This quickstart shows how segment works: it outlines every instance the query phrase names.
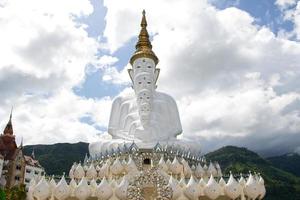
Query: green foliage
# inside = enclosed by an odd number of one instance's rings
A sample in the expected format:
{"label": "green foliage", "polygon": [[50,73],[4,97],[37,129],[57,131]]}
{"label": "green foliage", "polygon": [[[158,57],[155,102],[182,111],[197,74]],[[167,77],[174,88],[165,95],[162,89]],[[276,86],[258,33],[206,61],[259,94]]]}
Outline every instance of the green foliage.
{"label": "green foliage", "polygon": [[31,155],[33,148],[34,150],[36,159],[38,159],[40,163],[45,169],[46,173],[50,175],[54,174],[57,175],[62,175],[64,171],[68,174],[73,162],[83,161],[85,154],[88,153],[88,143],[79,142],[74,144],[65,143],[61,143],[50,145],[29,145],[24,147],[24,151],[25,155]]}
{"label": "green foliage", "polygon": [[6,200],[6,197],[5,192],[1,187],[0,189],[0,200]]}
{"label": "green foliage", "polygon": [[277,168],[273,166],[271,162],[262,158],[257,154],[245,148],[240,148],[231,146],[227,146],[222,148],[218,150],[207,154],[206,156],[207,160],[218,161],[223,170],[223,174],[227,174],[231,171],[234,173],[240,173],[238,172],[247,173],[253,171],[261,173],[265,181],[267,192],[266,200],[281,200],[283,199],[296,200],[300,199],[300,195],[299,191],[300,185],[300,179],[292,174]]}
{"label": "green foliage", "polygon": [[5,198],[3,199],[10,200],[26,200],[26,194],[25,185],[20,185],[22,186],[16,186],[10,189],[5,189]]}
{"label": "green foliage", "polygon": [[268,161],[272,163],[272,165],[278,168],[291,173],[299,177],[300,177],[300,155],[295,153],[291,153],[289,154],[284,154],[284,155],[267,158]]}

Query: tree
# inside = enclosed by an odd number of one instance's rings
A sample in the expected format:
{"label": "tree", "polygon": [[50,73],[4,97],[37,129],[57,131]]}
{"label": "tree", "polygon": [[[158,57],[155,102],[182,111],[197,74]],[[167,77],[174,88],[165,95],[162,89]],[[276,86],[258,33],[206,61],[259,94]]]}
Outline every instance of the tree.
{"label": "tree", "polygon": [[[5,191],[6,195],[6,200],[26,200],[26,194],[25,185],[23,184],[19,186],[15,186],[10,189],[6,189]],[[3,199],[5,200],[5,198]]]}
{"label": "tree", "polygon": [[4,191],[1,187],[0,189],[0,200],[6,200],[6,196]]}

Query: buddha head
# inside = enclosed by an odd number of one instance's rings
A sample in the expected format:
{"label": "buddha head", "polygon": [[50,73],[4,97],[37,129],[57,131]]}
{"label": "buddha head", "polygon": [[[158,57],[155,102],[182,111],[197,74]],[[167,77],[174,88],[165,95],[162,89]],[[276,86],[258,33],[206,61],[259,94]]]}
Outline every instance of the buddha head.
{"label": "buddha head", "polygon": [[153,93],[154,89],[155,91],[157,78],[158,78],[159,71],[160,70],[155,68],[155,64],[153,60],[148,58],[140,58],[135,61],[133,65],[133,69],[129,69],[129,74],[133,83],[133,88],[136,94],[141,90],[143,89],[147,89],[152,91]]}

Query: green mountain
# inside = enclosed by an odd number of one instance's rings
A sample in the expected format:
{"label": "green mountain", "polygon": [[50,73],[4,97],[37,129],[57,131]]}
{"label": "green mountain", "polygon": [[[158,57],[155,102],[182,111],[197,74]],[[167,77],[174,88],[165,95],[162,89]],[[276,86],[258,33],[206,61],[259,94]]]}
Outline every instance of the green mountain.
{"label": "green mountain", "polygon": [[232,146],[227,146],[213,152],[207,154],[206,157],[207,160],[218,161],[225,175],[231,171],[234,173],[248,173],[249,170],[254,171],[261,173],[265,181],[267,191],[267,195],[265,199],[270,200],[280,200],[284,199],[295,200],[300,200],[300,178],[296,176],[281,169],[274,167],[271,162],[262,158],[257,154],[245,148],[241,148]]}
{"label": "green mountain", "polygon": [[34,148],[35,157],[39,160],[40,164],[44,167],[47,174],[50,175],[54,174],[57,175],[62,175],[63,172],[67,172],[65,173],[68,174],[73,162],[83,161],[86,153],[88,153],[88,143],[79,142],[74,144],[64,143],[59,143],[51,145],[32,145],[24,146],[24,151],[25,155],[31,155]]}
{"label": "green mountain", "polygon": [[267,160],[271,162],[273,166],[274,166],[278,168],[291,173],[299,177],[300,177],[300,155],[295,153],[291,153],[287,154],[284,154],[284,155],[267,158]]}

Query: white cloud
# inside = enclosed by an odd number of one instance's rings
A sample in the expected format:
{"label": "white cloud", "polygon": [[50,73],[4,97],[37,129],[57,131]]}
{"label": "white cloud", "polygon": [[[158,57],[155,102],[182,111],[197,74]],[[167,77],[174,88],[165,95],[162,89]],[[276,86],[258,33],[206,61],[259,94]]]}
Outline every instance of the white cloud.
{"label": "white cloud", "polygon": [[103,81],[115,84],[124,85],[129,85],[130,83],[130,79],[127,77],[129,77],[127,69],[130,67],[128,65],[125,67],[119,72],[117,68],[113,66],[109,66],[107,67],[103,70],[104,74],[102,78]]}
{"label": "white cloud", "polygon": [[99,60],[100,67],[101,66],[109,66],[115,64],[118,60],[118,58],[106,55],[102,56]]}
{"label": "white cloud", "polygon": [[295,31],[298,40],[300,40],[300,1],[298,1],[297,5],[293,11],[292,16],[291,15],[292,20],[294,23],[295,28],[294,33]]}
{"label": "white cloud", "polygon": [[[72,88],[79,85],[84,81],[86,66],[92,63],[109,64],[116,61],[111,58],[105,58],[95,61],[95,56],[99,47],[95,39],[88,37],[84,24],[79,23],[76,19],[87,16],[93,12],[93,8],[89,0],[62,1],[55,0],[47,1],[32,0],[26,1],[13,0],[0,2],[0,57],[0,127],[4,128],[12,104],[14,107],[13,122],[16,135],[19,141],[22,135],[26,144],[65,142],[91,141],[97,133],[102,132],[101,128],[106,126],[108,119],[108,115],[102,113],[109,113],[111,101],[109,98],[95,99],[88,99],[77,96],[73,93]],[[88,117],[89,124],[83,120]]]}
{"label": "white cloud", "polygon": [[290,3],[285,6],[279,8],[283,8],[282,11],[283,19],[287,21],[289,21],[293,23],[294,29],[290,31],[281,30],[281,34],[285,37],[291,38],[295,40],[295,39],[299,41],[300,39],[300,1],[290,1]]}
{"label": "white cloud", "polygon": [[[247,12],[234,8],[219,10],[206,1],[193,0],[165,1],[125,0],[103,1],[107,8],[106,25],[104,32],[107,42],[100,47],[97,41],[89,37],[85,29],[86,25],[80,23],[75,19],[89,15],[93,12],[93,7],[88,0],[77,0],[71,4],[67,2],[30,0],[25,2],[13,1],[0,1],[0,114],[1,122],[0,127],[4,127],[11,105],[15,105],[14,124],[16,134],[24,136],[25,143],[40,143],[90,141],[107,126],[111,103],[111,99],[107,97],[100,99],[87,99],[74,94],[71,88],[81,84],[89,70],[101,69],[104,73],[103,81],[115,84],[129,85],[130,80],[125,66],[123,70],[118,70],[116,56],[102,56],[97,60],[97,48],[108,49],[113,53],[138,35],[142,8],[146,10],[150,33],[153,38],[153,48],[160,60],[159,66],[161,71],[158,83],[158,89],[173,95],[177,100],[185,135],[202,141],[204,150],[215,148],[228,144],[243,145],[259,151],[292,151],[298,146],[300,137],[300,87],[298,83],[300,76],[299,58],[300,50],[299,42],[279,37],[266,27],[254,25],[255,19]],[[299,35],[299,1],[297,7],[286,10],[286,19],[294,22],[295,28],[292,32]],[[126,93],[131,89],[126,87],[122,94]],[[278,5],[285,5],[280,0]]]}
{"label": "white cloud", "polygon": [[[96,135],[104,131],[98,129],[98,127],[105,127],[108,122],[108,116],[100,113],[108,113],[110,110],[111,101],[108,97],[100,100],[87,99],[75,95],[71,92],[67,90],[59,90],[56,95],[48,98],[44,98],[36,95],[25,95],[21,98],[19,98],[17,104],[19,105],[14,109],[13,120],[14,131],[19,139],[22,135],[26,144],[52,143],[59,142],[72,142],[85,141],[87,142],[95,139]],[[92,123],[90,125],[81,121],[83,117],[88,117]]]}
{"label": "white cloud", "polygon": [[[137,36],[139,28],[140,11],[145,7],[148,21],[148,29],[153,38],[153,48],[160,60],[161,73],[158,82],[158,89],[169,93],[175,97],[178,103],[185,135],[187,137],[195,137],[206,142],[204,150],[229,144],[245,145],[256,150],[267,151],[281,145],[280,151],[291,151],[295,140],[300,141],[300,117],[298,104],[300,92],[298,81],[300,77],[299,55],[300,51],[300,43],[276,36],[269,28],[254,24],[255,19],[247,12],[234,8],[219,10],[205,1],[178,1],[174,2],[153,0],[150,4],[146,1],[105,1],[105,5],[108,9],[106,17],[107,24],[105,32],[110,49],[113,53],[120,47],[126,45],[128,41]],[[259,141],[269,142],[268,146]],[[289,141],[290,147],[286,145]]]}
{"label": "white cloud", "polygon": [[276,0],[275,4],[280,8],[283,9],[289,8],[288,7],[293,5],[296,4],[297,0]]}
{"label": "white cloud", "polygon": [[83,80],[84,74],[83,69],[88,62],[92,60],[98,44],[92,39],[87,37],[87,34],[81,25],[71,19],[81,16],[83,14],[89,14],[93,9],[88,1],[78,1],[76,6],[58,1],[33,1],[28,2],[9,1],[4,7],[0,8],[1,30],[0,44],[1,42],[0,53],[2,58],[0,62],[0,70],[8,68],[12,71],[17,71],[20,73],[29,75],[41,79],[48,79],[53,76],[60,77],[60,85],[72,86]]}

